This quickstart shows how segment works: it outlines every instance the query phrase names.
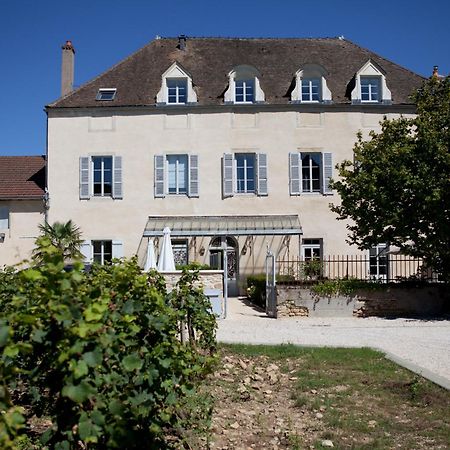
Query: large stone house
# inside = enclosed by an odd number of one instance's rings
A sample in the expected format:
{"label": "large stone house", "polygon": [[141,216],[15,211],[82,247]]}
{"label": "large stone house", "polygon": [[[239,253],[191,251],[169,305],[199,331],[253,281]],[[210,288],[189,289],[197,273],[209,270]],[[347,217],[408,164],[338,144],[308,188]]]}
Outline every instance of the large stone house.
{"label": "large stone house", "polygon": [[336,177],[335,164],[351,157],[357,131],[367,137],[370,130],[379,130],[380,119],[413,115],[416,109],[408,96],[422,84],[423,78],[402,67],[342,38],[316,39],[256,39],[180,38],[158,38],[83,86],[72,91],[75,52],[70,41],[63,46],[62,97],[46,107],[48,118],[48,159],[49,222],[72,220],[82,229],[85,242],[83,249],[86,259],[102,262],[112,258],[137,254],[143,264],[148,240],[153,238],[157,247],[164,226],[169,226],[178,262],[197,261],[220,267],[223,251],[227,248],[231,295],[248,273],[263,272],[267,248],[280,257],[300,256],[306,258],[358,252],[346,243],[346,223],[337,220],[328,205],[340,201],[329,185],[330,178]]}
{"label": "large stone house", "polygon": [[45,156],[0,156],[0,268],[4,265],[11,265],[19,263],[30,258],[36,237],[39,233],[38,225],[44,222],[46,207],[45,178]]}

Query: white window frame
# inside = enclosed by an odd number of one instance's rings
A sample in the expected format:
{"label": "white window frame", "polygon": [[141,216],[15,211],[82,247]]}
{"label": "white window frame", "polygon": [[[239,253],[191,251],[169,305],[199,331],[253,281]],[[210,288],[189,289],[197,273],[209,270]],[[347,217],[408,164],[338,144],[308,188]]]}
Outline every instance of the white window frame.
{"label": "white window frame", "polygon": [[[361,76],[360,80],[361,88],[361,103],[379,103],[381,96],[381,78],[378,76]],[[363,87],[365,86],[364,82],[370,82],[367,84],[368,90],[368,99],[363,99]],[[376,98],[373,98],[374,94],[373,90],[376,85]]]}
{"label": "white window frame", "polygon": [[[100,265],[104,265],[107,262],[111,262],[113,258],[113,241],[111,240],[93,240],[91,241],[92,249],[92,259],[94,263],[96,262],[102,264]],[[100,253],[95,253],[95,248],[96,244],[100,244]],[[110,246],[110,253],[106,253],[105,250],[105,244],[109,244]],[[96,255],[100,255],[100,261],[96,261],[95,259]],[[106,261],[105,259],[106,254],[111,256]]]}
{"label": "white window frame", "polygon": [[[301,152],[301,189],[302,193],[309,193],[313,194],[322,193],[323,179],[322,173],[323,169],[322,154],[319,152]],[[318,180],[315,178],[313,178],[313,171],[315,168],[318,172],[319,176],[318,181],[318,189],[313,189],[313,182]],[[318,155],[319,161],[317,168],[313,166],[314,159],[311,155]],[[303,164],[303,160],[307,155],[309,158],[309,166],[305,167]],[[304,181],[308,181],[310,186],[308,190],[304,188]],[[306,168],[309,174],[305,180],[304,173],[304,169]]]}
{"label": "white window frame", "polygon": [[[234,154],[233,167],[235,178],[235,183],[234,190],[236,194],[257,194],[257,172],[257,168],[256,153],[250,153],[238,152]],[[249,169],[248,162],[247,162],[250,156],[253,162],[253,189],[249,189],[248,184],[252,180],[248,178],[247,173]],[[238,175],[238,156],[243,158],[243,164],[244,178],[239,180]],[[239,188],[239,182],[243,182],[244,189]]]}
{"label": "white window frame", "polygon": [[[254,103],[255,99],[255,79],[254,78],[250,79],[235,79],[235,104],[250,104]],[[237,91],[241,86],[237,85],[242,83],[242,97],[244,99],[240,101],[237,100],[237,95],[238,97]],[[251,90],[251,94],[247,91]]]}
{"label": "white window frame", "polygon": [[[167,178],[166,195],[187,195],[189,192],[189,154],[165,154],[165,159]],[[170,159],[175,159],[175,192],[170,192],[170,187],[169,183],[170,175],[170,165],[171,167]],[[183,158],[185,163],[184,176],[184,187],[180,185],[179,174],[180,170],[180,159]],[[181,191],[184,189],[184,192]]]}
{"label": "white window frame", "polygon": [[[114,158],[111,156],[91,156],[91,171],[92,175],[91,184],[91,192],[93,197],[113,197],[114,181]],[[105,169],[105,159],[111,159],[111,193],[105,193],[105,184],[106,186],[105,177],[105,171],[108,169]],[[101,178],[100,184],[101,188],[101,193],[95,193],[95,185],[98,183],[95,183],[95,160],[101,160],[101,166],[100,170]]]}
{"label": "white window frame", "polygon": [[[386,243],[381,243],[371,247],[367,252],[369,261],[368,274],[369,278],[372,279],[384,282],[386,282],[389,277],[389,247]],[[385,267],[385,273],[380,273],[380,267]],[[385,260],[385,264],[380,264],[380,260],[382,258]],[[376,255],[371,257],[371,251],[375,251]],[[374,267],[375,269],[375,273],[372,273]],[[372,263],[375,262],[375,264]]]}
{"label": "white window frame", "polygon": [[[302,238],[301,245],[301,258],[303,261],[318,260],[323,260],[323,239],[319,238],[309,239],[311,238]],[[305,250],[311,250],[312,256],[308,258],[305,254]],[[317,259],[313,254],[314,250],[318,250],[319,254]]]}
{"label": "white window frame", "polygon": [[[166,78],[167,92],[167,105],[184,105],[187,103],[188,91],[188,82],[187,78]],[[174,88],[175,90],[175,101],[169,101],[172,96],[169,91]],[[184,91],[183,97],[184,95],[184,101],[180,101],[181,93],[180,95],[181,85],[182,83],[183,85],[182,87]],[[172,83],[176,84],[172,87],[168,85]]]}
{"label": "white window frame", "polygon": [[[321,79],[317,77],[309,77],[307,78],[301,78],[301,85],[300,90],[301,88],[300,96],[301,94],[301,103],[319,103],[322,97],[321,94]],[[318,98],[313,100],[313,94],[314,96],[313,90],[314,82],[317,87],[317,94]],[[304,93],[304,88],[308,88],[308,92]]]}

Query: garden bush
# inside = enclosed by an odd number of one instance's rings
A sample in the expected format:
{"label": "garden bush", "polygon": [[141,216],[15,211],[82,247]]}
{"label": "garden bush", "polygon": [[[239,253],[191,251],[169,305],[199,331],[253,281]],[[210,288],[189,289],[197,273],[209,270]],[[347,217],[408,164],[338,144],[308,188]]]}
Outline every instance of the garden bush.
{"label": "garden bush", "polygon": [[[9,378],[3,378],[0,393],[0,406],[16,417],[17,427],[3,433],[12,441],[23,432],[23,423],[9,398],[14,398],[27,405],[27,416],[36,415],[49,417],[53,425],[41,437],[42,444],[51,449],[103,449],[118,448],[125,449],[168,448],[182,441],[188,434],[186,428],[207,420],[210,410],[192,407],[196,400],[196,388],[212,367],[214,359],[210,356],[215,344],[215,320],[201,291],[192,287],[194,275],[184,275],[183,283],[173,295],[167,295],[163,279],[156,272],[142,273],[135,258],[105,266],[93,266],[89,273],[84,273],[82,264],[75,262],[71,271],[64,270],[64,260],[60,251],[48,242],[41,247],[42,265],[15,273],[9,271],[0,277],[0,318],[4,321],[0,335],[1,350],[0,375],[9,374]],[[182,322],[188,323],[192,340],[183,343],[180,336]],[[1,283],[6,278],[13,283],[14,291]],[[186,302],[177,301],[182,295],[186,295]]]}

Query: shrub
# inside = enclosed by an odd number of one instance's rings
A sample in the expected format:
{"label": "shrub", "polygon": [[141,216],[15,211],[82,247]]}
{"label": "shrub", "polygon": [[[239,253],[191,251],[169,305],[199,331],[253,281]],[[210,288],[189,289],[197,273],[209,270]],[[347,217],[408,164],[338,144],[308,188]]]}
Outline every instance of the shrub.
{"label": "shrub", "polygon": [[48,245],[41,248],[43,265],[25,270],[16,275],[18,292],[11,298],[11,306],[4,315],[12,337],[0,360],[0,370],[15,366],[16,381],[5,385],[5,391],[22,390],[33,414],[50,416],[53,426],[40,438],[44,444],[55,449],[89,448],[94,449],[119,448],[123,449],[166,448],[172,443],[183,440],[186,425],[192,422],[190,411],[183,408],[193,396],[200,381],[210,370],[212,362],[209,350],[213,348],[215,324],[207,309],[199,310],[191,306],[199,293],[190,287],[190,278],[180,290],[191,296],[185,304],[189,306],[189,320],[195,336],[200,337],[193,342],[184,344],[180,340],[180,320],[188,313],[173,308],[174,302],[167,296],[161,277],[157,273],[143,274],[134,259],[107,266],[93,266],[91,273],[85,273],[81,263],[74,263],[71,271],[64,271],[64,258],[54,246]]}
{"label": "shrub", "polygon": [[195,261],[193,261],[187,264],[177,265],[176,264],[176,269],[178,270],[182,270],[184,269],[197,271],[198,270],[209,270],[212,268],[207,264],[203,264],[199,262]]}
{"label": "shrub", "polygon": [[266,306],[266,274],[256,274],[254,275],[249,275],[247,278],[247,295],[251,302],[263,308],[267,307]]}

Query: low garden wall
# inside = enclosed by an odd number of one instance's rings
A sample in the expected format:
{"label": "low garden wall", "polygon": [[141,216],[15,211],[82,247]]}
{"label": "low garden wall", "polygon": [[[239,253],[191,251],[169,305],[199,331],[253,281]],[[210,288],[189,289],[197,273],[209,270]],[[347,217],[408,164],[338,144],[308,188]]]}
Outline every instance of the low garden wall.
{"label": "low garden wall", "polygon": [[[199,281],[195,282],[193,286],[199,287],[203,287],[204,290],[212,290],[210,289],[220,290],[223,294],[223,271],[219,270],[199,270]],[[177,283],[180,278],[182,274],[181,270],[171,272],[164,272],[160,274],[164,277],[166,283],[167,291],[170,292]]]}
{"label": "low garden wall", "polygon": [[304,316],[317,317],[349,317],[353,316],[360,317],[376,316],[385,317],[424,316],[438,316],[449,310],[449,294],[443,286],[405,287],[388,286],[370,290],[360,289],[356,290],[350,294],[341,294],[326,296],[317,295],[309,289],[301,286],[280,284],[276,286],[277,294],[277,317],[300,317]]}

